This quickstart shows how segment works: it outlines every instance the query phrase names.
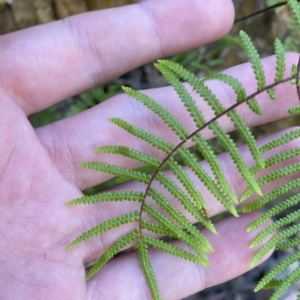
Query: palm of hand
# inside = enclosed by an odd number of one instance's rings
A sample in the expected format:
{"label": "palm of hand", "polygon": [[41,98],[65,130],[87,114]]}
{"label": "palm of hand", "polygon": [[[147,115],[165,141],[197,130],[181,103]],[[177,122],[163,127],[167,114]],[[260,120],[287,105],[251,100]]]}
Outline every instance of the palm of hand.
{"label": "palm of hand", "polygon": [[2,98],[2,109],[3,115],[1,125],[2,138],[1,157],[1,212],[0,247],[1,251],[0,262],[1,266],[0,273],[0,280],[2,288],[0,293],[2,299],[41,299],[41,295],[46,299],[86,299],[86,292],[84,278],[85,273],[83,264],[78,257],[78,253],[67,253],[64,249],[68,235],[76,225],[73,220],[71,211],[63,208],[63,204],[67,199],[81,195],[80,191],[63,177],[54,165],[22,110],[9,99]]}

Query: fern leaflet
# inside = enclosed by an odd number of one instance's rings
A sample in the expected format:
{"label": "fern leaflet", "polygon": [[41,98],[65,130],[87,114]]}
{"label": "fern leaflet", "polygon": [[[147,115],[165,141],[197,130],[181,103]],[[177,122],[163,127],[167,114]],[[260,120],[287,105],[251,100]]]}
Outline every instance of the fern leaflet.
{"label": "fern leaflet", "polygon": [[102,255],[97,261],[94,266],[90,269],[86,277],[88,279],[89,279],[95,275],[111,258],[119,252],[126,246],[127,246],[139,237],[139,233],[137,229],[123,236],[113,243]]}
{"label": "fern leaflet", "polygon": [[70,243],[66,248],[66,250],[68,250],[72,248],[76,245],[87,240],[104,233],[114,228],[117,228],[125,224],[134,222],[139,220],[139,213],[138,211],[134,211],[134,212],[119,216],[102,223],[95,227],[87,231],[83,234]]}

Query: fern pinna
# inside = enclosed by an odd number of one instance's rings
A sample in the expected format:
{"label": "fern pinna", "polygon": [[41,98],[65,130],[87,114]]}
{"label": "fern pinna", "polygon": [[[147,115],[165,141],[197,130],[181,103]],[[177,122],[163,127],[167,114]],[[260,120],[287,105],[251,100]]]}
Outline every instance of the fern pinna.
{"label": "fern pinna", "polygon": [[[126,93],[140,102],[162,119],[177,136],[180,141],[177,145],[172,145],[160,137],[135,126],[127,121],[114,117],[110,121],[132,135],[165,153],[165,157],[160,160],[150,155],[125,146],[108,146],[97,148],[96,152],[120,155],[151,167],[154,171],[151,175],[138,170],[127,169],[111,164],[87,162],[80,166],[142,183],[145,191],[104,192],[91,196],[86,196],[70,201],[67,205],[98,204],[105,202],[132,201],[140,203],[140,209],[114,218],[104,222],[84,233],[67,246],[68,250],[80,243],[126,224],[133,223],[137,224],[136,228],[112,243],[92,267],[87,275],[87,279],[91,278],[112,258],[124,248],[131,246],[138,251],[141,267],[147,280],[153,299],[162,299],[156,278],[149,257],[149,248],[154,248],[204,266],[209,267],[208,255],[213,249],[206,237],[193,225],[182,210],[170,203],[164,191],[172,195],[189,214],[211,232],[218,233],[209,217],[209,213],[203,194],[196,187],[195,183],[178,161],[178,154],[182,159],[184,164],[206,188],[233,216],[238,217],[240,212],[249,212],[260,208],[273,200],[280,195],[287,193],[300,186],[300,179],[296,178],[277,187],[266,194],[262,194],[261,187],[271,182],[300,171],[300,163],[286,164],[300,154],[300,147],[277,153],[264,160],[264,154],[293,140],[300,137],[300,129],[288,132],[266,144],[259,147],[250,129],[235,108],[245,103],[253,114],[261,115],[262,111],[255,97],[266,91],[272,101],[276,95],[276,86],[289,81],[295,84],[299,94],[299,74],[300,64],[294,65],[289,77],[284,76],[286,67],[284,46],[277,38],[275,42],[276,66],[274,82],[268,85],[262,63],[256,50],[248,35],[242,31],[240,37],[253,69],[257,83],[257,88],[255,94],[247,95],[245,89],[238,79],[225,74],[212,75],[201,80],[178,64],[162,59],[155,65],[174,89],[197,127],[195,131],[191,133],[167,110],[152,98],[140,92],[124,87]],[[250,248],[257,247],[264,241],[268,240],[257,251],[251,263],[252,267],[272,249],[288,249],[297,246],[300,242],[299,234],[300,230],[300,210],[298,209],[281,218],[258,233],[251,243]],[[240,200],[227,181],[217,156],[202,134],[203,128],[212,131],[221,145],[228,153],[247,186]],[[288,287],[300,279],[300,265],[282,280],[276,280],[277,276],[300,258],[300,251],[298,250],[262,278],[256,287],[256,291],[265,288],[275,288],[271,300],[278,299]],[[224,116],[228,117],[249,149],[255,163],[253,167],[248,167],[235,143],[220,124],[219,119]],[[269,209],[255,220],[247,230],[252,231],[283,211],[300,203],[300,195],[295,195]],[[207,83],[213,80],[227,85],[236,93],[236,103],[228,108],[224,107]],[[207,121],[204,113],[199,109],[188,87],[205,101],[214,113],[214,117]],[[209,171],[204,169],[196,157],[185,145],[191,139],[209,166]],[[300,9],[296,0],[289,0],[288,4],[300,28]],[[160,236],[166,236],[180,240],[189,247],[189,251],[167,242]],[[263,170],[283,163],[287,166],[278,168],[264,176],[258,174]],[[252,194],[256,194],[258,199],[242,206],[242,201],[248,199]],[[173,180],[162,171],[166,166],[177,180]],[[295,114],[300,112],[299,106],[290,109],[290,113]],[[278,235],[273,234],[279,230]]]}

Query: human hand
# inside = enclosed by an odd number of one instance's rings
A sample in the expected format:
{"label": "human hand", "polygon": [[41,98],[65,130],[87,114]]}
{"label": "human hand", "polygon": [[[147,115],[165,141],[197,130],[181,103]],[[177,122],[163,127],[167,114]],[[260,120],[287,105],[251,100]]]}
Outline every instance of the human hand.
{"label": "human hand", "polygon": [[[131,208],[131,204],[119,205],[105,204],[96,210],[94,206],[66,207],[65,202],[81,196],[81,190],[109,179],[106,175],[78,168],[77,164],[87,161],[109,161],[110,157],[99,158],[91,149],[104,145],[118,144],[131,145],[135,142],[107,121],[109,117],[122,117],[140,126],[160,134],[166,129],[158,119],[152,117],[147,110],[125,95],[117,96],[90,110],[68,119],[34,130],[28,121],[27,116],[92,87],[110,80],[144,63],[198,46],[219,38],[230,29],[233,19],[232,1],[174,0],[150,0],[137,5],[80,15],[65,20],[20,31],[0,37],[0,49],[1,141],[0,184],[1,188],[0,267],[0,299],[149,299],[150,295],[135,254],[129,253],[111,261],[92,279],[86,282],[84,263],[95,259],[108,247],[110,243],[124,233],[122,228],[102,237],[83,244],[67,252],[64,248],[71,240],[97,224]],[[229,218],[217,224],[219,236],[210,236],[207,232],[215,251],[210,257],[212,266],[208,269],[161,253],[153,252],[152,261],[163,295],[163,299],[180,299],[205,288],[225,281],[247,271],[253,252],[247,248],[252,235],[245,234],[246,227],[256,215],[250,214],[237,219]],[[279,88],[278,105],[268,109],[264,121],[283,117],[286,110],[279,110],[298,100],[295,91],[286,84]],[[179,106],[173,104],[177,99],[169,88],[147,91],[171,110],[188,128],[192,128],[191,122],[184,119]],[[227,71],[238,76],[251,92],[254,82],[250,65],[244,65]],[[215,215],[223,210],[219,203],[213,200],[208,201],[210,215]],[[242,192],[238,174],[229,174],[237,194]],[[269,73],[273,72],[274,58],[265,59]],[[230,103],[235,98],[225,89],[224,103]],[[133,168],[137,165],[120,160],[122,166]],[[224,155],[219,157],[226,171],[227,161]],[[253,116],[251,120],[244,117],[253,125],[259,121]],[[136,148],[150,149],[144,145],[136,144]],[[129,183],[126,188],[132,188],[134,184]],[[285,98],[288,92],[291,97]],[[169,136],[171,143],[174,137]]]}

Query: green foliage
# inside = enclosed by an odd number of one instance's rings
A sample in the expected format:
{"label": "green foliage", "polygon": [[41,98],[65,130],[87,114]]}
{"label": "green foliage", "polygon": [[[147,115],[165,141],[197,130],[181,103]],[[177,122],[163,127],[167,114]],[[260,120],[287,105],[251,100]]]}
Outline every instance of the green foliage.
{"label": "green foliage", "polygon": [[[241,42],[249,58],[257,83],[256,92],[248,96],[245,87],[238,79],[224,74],[212,75],[202,80],[178,64],[173,61],[161,60],[155,65],[174,89],[194,124],[196,129],[192,132],[188,131],[178,119],[154,99],[142,93],[127,87],[122,88],[128,95],[143,104],[165,123],[178,140],[175,145],[168,143],[165,139],[119,118],[109,119],[112,123],[148,145],[165,153],[165,157],[160,159],[135,149],[123,146],[108,146],[97,148],[94,152],[119,155],[149,167],[154,171],[150,174],[137,170],[126,169],[112,164],[85,162],[79,166],[137,182],[143,187],[143,192],[106,192],[69,201],[66,205],[99,204],[106,202],[135,201],[140,205],[140,209],[108,220],[87,231],[70,243],[66,248],[70,249],[80,243],[131,222],[137,228],[118,239],[103,253],[87,275],[88,279],[95,275],[111,258],[124,248],[133,246],[139,253],[140,264],[148,284],[153,300],[162,299],[157,280],[150,261],[149,248],[153,248],[209,268],[208,253],[214,251],[208,240],[186,217],[186,213],[192,216],[204,227],[216,234],[216,229],[209,217],[208,207],[203,191],[208,192],[226,208],[233,216],[238,217],[238,212],[250,212],[273,202],[275,198],[300,187],[300,178],[290,179],[300,169],[300,163],[294,161],[300,153],[300,148],[294,148],[281,151],[277,149],[300,137],[300,130],[296,129],[288,132],[258,148],[257,142],[242,116],[236,110],[242,104],[249,106],[249,113],[264,116],[256,97],[262,93],[267,93],[272,101],[276,96],[276,87],[283,82],[294,81],[298,84],[298,67],[294,65],[288,78],[284,75],[286,67],[284,46],[277,38],[275,42],[276,65],[274,80],[270,85],[266,85],[266,75],[257,50],[247,34],[241,30]],[[259,232],[250,244],[250,248],[258,248],[249,266],[253,267],[272,249],[288,249],[299,245],[300,220],[300,209],[296,209],[292,212],[283,212],[290,208],[294,208],[300,201],[300,195],[295,195],[270,208],[249,225],[248,232],[253,231],[266,223],[271,218],[283,214],[279,219]],[[278,299],[289,286],[300,279],[300,266],[280,281],[275,278],[300,258],[298,250],[262,278],[256,287],[256,291],[265,288],[275,288],[271,300]],[[217,155],[202,134],[204,129],[210,130],[228,153],[232,161],[232,168],[236,168],[247,187],[239,200],[225,175]],[[220,121],[222,117],[228,118],[247,146],[255,164],[251,168],[241,154],[236,144],[228,134]],[[233,90],[236,96],[236,100],[231,107],[224,107],[220,100],[209,87],[208,81],[215,81]],[[188,140],[193,141],[209,167],[205,168],[185,145]],[[215,117],[206,121],[206,111],[201,111],[196,103],[195,94],[205,102]],[[189,247],[189,251],[160,239],[161,235],[177,239]],[[261,188],[275,180],[284,180],[280,185],[263,195]],[[288,3],[297,21],[300,17],[298,2],[289,0]],[[255,200],[236,209],[237,205],[251,196],[256,196]],[[178,203],[174,205],[167,197],[171,194]],[[292,114],[300,112],[298,106],[289,110]],[[264,159],[263,154],[273,151],[269,158]],[[178,156],[183,160],[185,167],[180,166]],[[166,167],[170,170],[171,176],[163,172]],[[287,165],[282,168],[281,163]]]}
{"label": "green foliage", "polygon": [[276,4],[280,2],[282,0],[267,0],[266,2],[267,6],[271,6]]}
{"label": "green foliage", "polygon": [[273,217],[277,215],[283,211],[298,204],[300,201],[300,195],[296,194],[298,195],[292,196],[293,197],[287,199],[283,202],[275,206],[263,213],[263,214],[250,224],[247,230],[248,232],[252,231],[256,229]]}
{"label": "green foliage", "polygon": [[293,115],[295,115],[300,114],[300,105],[297,106],[289,109],[289,113]]}
{"label": "green foliage", "polygon": [[[265,73],[258,53],[250,38],[247,34],[246,32],[242,31],[240,33],[240,37],[243,44],[243,45],[253,69],[257,83],[257,90],[259,91],[263,90],[266,86],[266,82]],[[273,98],[273,94],[271,98],[272,100]]]}
{"label": "green foliage", "polygon": [[81,94],[75,98],[69,109],[68,116],[71,116],[79,113],[93,107],[98,104],[120,93],[121,85],[117,83],[114,82],[113,84],[101,86],[90,90]]}
{"label": "green foliage", "polygon": [[[300,164],[298,163],[296,163],[296,164],[283,167],[277,170],[259,178],[257,181],[258,185],[261,186],[265,185],[270,182],[273,181],[277,180],[281,178],[286,177],[291,174],[294,173],[295,173],[299,170]],[[242,196],[243,199],[249,198],[252,193],[251,189],[247,188],[244,192]]]}
{"label": "green foliage", "polygon": [[253,211],[258,209],[262,207],[271,201],[278,197],[287,193],[300,186],[300,180],[298,179],[294,179],[282,185],[281,185],[270,192],[264,195],[258,199],[242,207],[241,210],[244,213]]}
{"label": "green foliage", "polygon": [[141,242],[137,245],[137,246],[139,254],[140,260],[141,265],[148,283],[153,299],[162,300],[157,282],[156,277],[154,273],[150,262],[148,250],[148,246]]}
{"label": "green foliage", "polygon": [[[299,27],[298,22],[296,18],[291,18],[289,21],[288,27],[286,32],[282,35],[282,43],[285,51],[287,51],[298,52],[300,44],[299,41]],[[270,6],[277,5],[278,7],[277,11],[280,12],[285,2],[280,0],[267,0],[266,2],[267,6]],[[289,6],[293,5],[293,11],[296,12],[297,10],[297,1],[290,1]]]}
{"label": "green foliage", "polygon": [[278,250],[286,250],[292,248],[294,248],[300,244],[300,237],[297,237],[290,239],[277,244],[275,249]]}
{"label": "green foliage", "polygon": [[299,4],[297,0],[288,0],[287,2],[293,14],[294,18],[294,19],[297,23],[298,27],[299,30],[300,26],[300,15]]}
{"label": "green foliage", "polygon": [[[284,47],[279,39],[276,39],[274,44],[275,50],[276,60],[277,58],[276,67],[277,65],[275,81],[276,83],[281,82],[284,78],[284,74],[286,66],[285,65],[285,52]],[[268,92],[270,96],[271,99],[275,99],[276,95],[275,97],[276,88],[275,87],[273,88],[268,90]]]}
{"label": "green foliage", "polygon": [[[224,74],[214,74],[216,75],[207,76],[207,77],[203,79],[203,82],[211,80],[217,80],[223,82],[232,87],[235,92],[237,97],[236,101],[237,101],[238,104],[248,97],[247,96],[246,91],[241,83],[235,78],[231,76]],[[256,100],[253,98],[254,99],[249,99],[246,103],[253,112],[259,115],[263,114],[262,113],[261,109]]]}
{"label": "green foliage", "polygon": [[86,168],[92,169],[98,171],[110,174],[115,176],[119,176],[130,180],[135,180],[139,182],[145,183],[147,184],[150,180],[150,176],[136,170],[128,170],[128,169],[116,166],[103,163],[89,162],[88,163],[84,163],[80,165],[81,167]]}
{"label": "green foliage", "polygon": [[86,196],[82,198],[78,198],[73,200],[66,203],[66,205],[71,205],[90,204],[94,204],[104,202],[114,202],[126,200],[129,201],[135,201],[142,202],[144,193],[140,192],[134,192],[130,191],[132,192],[105,192],[94,195]]}
{"label": "green foliage", "polygon": [[277,61],[276,64],[276,74],[275,81],[276,83],[281,82],[284,78],[284,73],[286,68],[285,59],[285,51],[281,42],[279,39],[276,39],[275,42],[275,53]]}
{"label": "green foliage", "polygon": [[299,266],[294,270],[280,282],[280,283],[271,297],[270,300],[277,300],[290,286],[299,280],[300,274],[300,266]]}
{"label": "green foliage", "polygon": [[299,35],[298,26],[297,22],[293,19],[291,19],[289,26],[289,34],[286,38],[283,43],[285,51],[288,51],[297,52],[299,48],[300,43],[299,42]]}
{"label": "green foliage", "polygon": [[126,246],[127,246],[135,240],[139,239],[139,234],[138,230],[135,230],[123,236],[113,243],[101,256],[94,265],[89,271],[86,277],[86,279],[90,279],[112,258]]}
{"label": "green foliage", "polygon": [[221,70],[222,65],[224,64],[224,60],[220,57],[220,53],[230,44],[234,44],[235,40],[231,37],[226,37],[205,48],[204,51],[199,51],[199,49],[195,49],[182,53],[174,55],[171,59],[172,61],[177,63],[183,66],[192,72],[196,73],[200,72],[206,75],[208,74],[212,74]]}
{"label": "green foliage", "polygon": [[87,240],[104,233],[114,228],[120,227],[122,225],[133,222],[139,220],[139,213],[138,211],[134,211],[134,212],[116,217],[100,224],[97,226],[89,230],[80,236],[71,243],[66,247],[66,251],[72,248],[76,245]]}

